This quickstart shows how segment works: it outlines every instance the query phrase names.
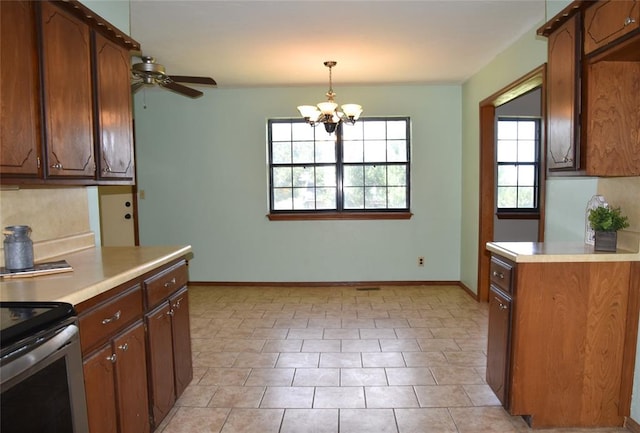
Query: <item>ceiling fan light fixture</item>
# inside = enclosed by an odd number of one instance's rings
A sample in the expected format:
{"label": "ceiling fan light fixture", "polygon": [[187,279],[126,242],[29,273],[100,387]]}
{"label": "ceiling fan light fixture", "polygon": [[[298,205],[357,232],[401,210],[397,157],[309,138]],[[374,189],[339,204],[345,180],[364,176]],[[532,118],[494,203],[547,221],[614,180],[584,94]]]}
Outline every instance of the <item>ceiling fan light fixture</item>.
{"label": "ceiling fan light fixture", "polygon": [[304,120],[312,126],[316,126],[319,123],[324,123],[327,133],[333,133],[339,124],[345,122],[353,125],[358,119],[363,110],[361,105],[357,104],[344,104],[339,108],[343,111],[338,111],[338,104],[334,101],[335,93],[332,87],[332,68],[338,63],[334,61],[325,61],[324,65],[329,68],[329,89],[326,95],[327,101],[318,103],[316,106],[306,105],[297,106],[297,108]]}

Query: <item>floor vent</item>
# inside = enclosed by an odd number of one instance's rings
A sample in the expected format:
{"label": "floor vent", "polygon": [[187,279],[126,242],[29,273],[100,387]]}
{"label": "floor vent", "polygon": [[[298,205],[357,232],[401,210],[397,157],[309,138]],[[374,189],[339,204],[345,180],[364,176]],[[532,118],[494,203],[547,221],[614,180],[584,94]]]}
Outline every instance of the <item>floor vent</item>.
{"label": "floor vent", "polygon": [[361,288],[357,288],[358,291],[376,291],[381,289],[378,287],[363,287]]}

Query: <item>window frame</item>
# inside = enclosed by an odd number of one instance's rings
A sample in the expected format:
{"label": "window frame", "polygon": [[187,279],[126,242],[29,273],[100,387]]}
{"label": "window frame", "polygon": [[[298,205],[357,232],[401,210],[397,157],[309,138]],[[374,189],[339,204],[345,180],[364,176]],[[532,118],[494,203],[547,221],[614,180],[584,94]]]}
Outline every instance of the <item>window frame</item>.
{"label": "window frame", "polygon": [[[402,165],[406,167],[406,208],[372,208],[344,209],[344,189],[343,180],[345,167],[354,165],[365,167],[373,164],[365,162],[358,163],[344,163],[343,150],[343,125],[339,124],[334,133],[336,143],[335,147],[336,155],[335,162],[325,163],[299,164],[301,163],[273,164],[273,155],[272,125],[279,123],[306,123],[302,118],[286,118],[268,119],[267,126],[267,150],[269,209],[268,218],[275,221],[284,220],[308,220],[345,219],[409,219],[412,215],[410,210],[411,202],[411,129],[410,116],[373,116],[371,117],[362,117],[355,123],[375,121],[395,121],[400,120],[406,122],[406,161],[400,163],[392,161],[379,162],[372,165]],[[318,167],[330,165],[336,167],[336,209],[292,209],[280,210],[274,209],[275,194],[273,168],[280,166],[288,166],[293,167],[302,165]],[[309,124],[309,128],[323,128],[323,124],[319,124],[314,127]],[[384,187],[389,187],[388,182]]]}
{"label": "window frame", "polygon": [[[505,115],[501,116],[496,116],[495,161],[495,204],[494,202],[495,213],[498,219],[540,219],[540,205],[542,174],[542,163],[541,159],[542,153],[542,122],[543,120],[541,116],[528,116]],[[498,162],[498,137],[499,133],[498,126],[500,121],[532,121],[536,123],[535,150],[535,158],[534,162],[522,162],[518,161]],[[535,206],[530,208],[520,207],[510,208],[498,207],[498,192],[500,185],[498,179],[498,169],[500,165],[530,166],[534,166],[534,200]],[[515,187],[519,187],[518,183]]]}

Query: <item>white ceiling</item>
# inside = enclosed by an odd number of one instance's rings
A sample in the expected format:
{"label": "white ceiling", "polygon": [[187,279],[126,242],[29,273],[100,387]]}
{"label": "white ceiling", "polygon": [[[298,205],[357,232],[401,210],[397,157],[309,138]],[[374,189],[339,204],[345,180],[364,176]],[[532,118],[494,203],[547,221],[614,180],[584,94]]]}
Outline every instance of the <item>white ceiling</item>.
{"label": "white ceiling", "polygon": [[143,54],[153,56],[173,75],[211,76],[221,87],[327,85],[329,72],[322,63],[326,60],[336,60],[338,65],[333,69],[334,86],[353,84],[370,84],[461,83],[479,70],[523,34],[545,19],[545,0],[518,0],[324,1],[304,0],[270,1],[221,0],[215,1],[131,0],[131,34],[142,46]]}

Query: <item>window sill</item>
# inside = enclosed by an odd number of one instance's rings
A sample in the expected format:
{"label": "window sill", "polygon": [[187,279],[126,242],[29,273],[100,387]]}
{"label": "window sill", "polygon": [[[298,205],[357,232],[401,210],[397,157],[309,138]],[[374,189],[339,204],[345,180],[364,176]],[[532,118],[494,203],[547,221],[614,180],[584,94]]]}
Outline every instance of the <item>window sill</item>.
{"label": "window sill", "polygon": [[267,215],[267,218],[271,221],[285,221],[308,220],[401,220],[410,219],[414,215],[410,212],[346,212],[342,213],[330,212],[325,213],[272,213]]}
{"label": "window sill", "polygon": [[523,219],[536,220],[541,218],[539,212],[510,212],[497,212],[495,216],[499,219]]}

